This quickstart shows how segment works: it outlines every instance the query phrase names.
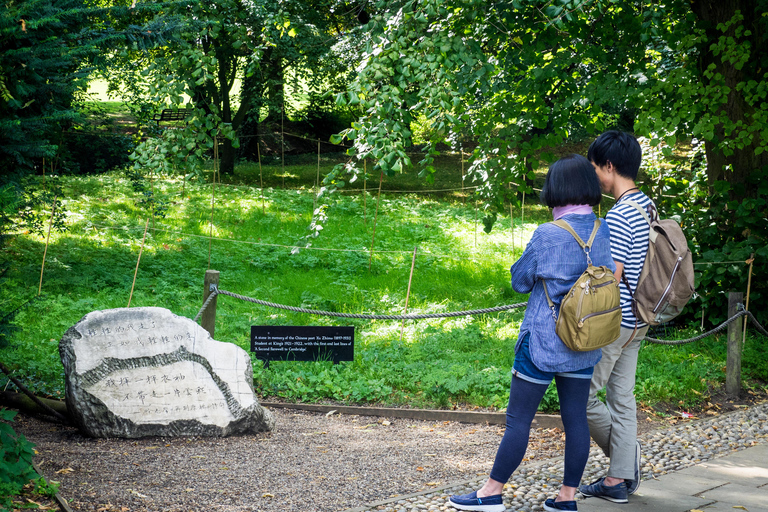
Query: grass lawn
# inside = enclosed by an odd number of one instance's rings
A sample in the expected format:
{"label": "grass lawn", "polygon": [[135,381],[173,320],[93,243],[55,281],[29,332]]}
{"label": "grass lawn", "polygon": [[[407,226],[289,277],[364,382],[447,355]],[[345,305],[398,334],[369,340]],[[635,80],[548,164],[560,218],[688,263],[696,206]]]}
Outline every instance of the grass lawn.
{"label": "grass lawn", "polygon": [[[451,312],[510,304],[528,300],[510,289],[509,269],[539,223],[550,220],[550,211],[531,200],[499,217],[491,234],[483,232],[482,216],[469,192],[461,190],[461,161],[457,156],[440,158],[436,183],[428,185],[409,174],[384,178],[378,198],[378,176],[346,186],[346,191],[327,196],[328,218],[321,235],[306,249],[308,228],[316,204],[317,155],[307,155],[280,161],[241,165],[219,185],[183,182],[169,177],[155,178],[149,190],[168,207],[165,218],[150,219],[140,203],[141,196],[120,173],[59,178],[66,195],[67,232],[52,233],[46,253],[45,237],[20,231],[9,238],[0,256],[6,268],[0,299],[6,312],[22,306],[15,318],[8,346],[0,350],[0,356],[24,383],[42,395],[63,396],[63,370],[57,353],[60,336],[90,310],[127,307],[140,250],[141,256],[130,306],[162,306],[193,319],[201,305],[205,270],[220,270],[220,289],[279,304],[336,312],[390,314],[409,312]],[[272,362],[267,369],[254,359],[254,384],[262,398],[429,407],[475,407],[500,409],[506,406],[514,346],[524,309],[484,315],[402,322],[340,319],[289,312],[222,296],[218,299],[216,338],[249,349],[250,325],[351,325],[355,327],[355,357],[353,362]],[[715,336],[693,344],[674,347],[647,344],[641,351],[636,394],[643,404],[685,409],[702,405],[724,385],[725,336]],[[763,356],[767,340],[748,334],[744,362],[744,381],[761,393],[768,373]],[[320,161],[321,176],[342,157],[322,154]],[[557,410],[556,393],[549,389],[541,410]],[[664,338],[684,338],[697,329],[669,332]],[[47,253],[40,297],[38,292],[43,254]],[[414,248],[416,255],[410,293],[407,297]]]}

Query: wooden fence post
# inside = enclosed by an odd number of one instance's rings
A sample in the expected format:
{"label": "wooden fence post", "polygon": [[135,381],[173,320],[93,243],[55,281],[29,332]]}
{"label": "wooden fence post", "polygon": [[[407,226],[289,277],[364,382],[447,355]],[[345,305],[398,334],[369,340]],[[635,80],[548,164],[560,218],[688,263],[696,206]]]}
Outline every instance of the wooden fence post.
{"label": "wooden fence post", "polygon": [[[728,325],[727,336],[727,352],[726,375],[726,393],[733,396],[738,396],[741,389],[741,357],[742,353],[741,334],[741,322],[732,322]],[[729,292],[728,299],[728,318],[732,318],[737,313],[738,306],[743,300],[743,292]]]}
{"label": "wooden fence post", "polygon": [[[217,297],[214,297],[211,302],[203,312],[201,319],[201,327],[207,330],[213,339],[214,335]],[[205,274],[204,283],[204,287],[203,304],[207,300],[212,291],[212,286],[218,289],[220,271],[207,270]]]}

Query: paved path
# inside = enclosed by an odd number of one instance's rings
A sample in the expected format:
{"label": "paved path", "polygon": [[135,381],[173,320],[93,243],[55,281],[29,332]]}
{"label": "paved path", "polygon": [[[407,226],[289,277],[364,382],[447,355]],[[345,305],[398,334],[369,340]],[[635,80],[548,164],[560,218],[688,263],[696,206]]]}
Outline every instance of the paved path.
{"label": "paved path", "polygon": [[730,455],[700,463],[693,466],[652,479],[644,480],[635,495],[631,496],[629,504],[619,505],[597,498],[590,498],[578,502],[579,512],[619,511],[624,512],[685,512],[695,510],[706,512],[738,511],[759,512],[768,512],[768,444],[763,444],[736,452]]}
{"label": "paved path", "polygon": [[[637,493],[630,497],[629,504],[617,504],[597,498],[578,499],[578,512],[690,512],[720,512],[725,511],[768,512],[768,401],[747,409],[644,434],[640,439],[643,449],[643,480]],[[556,493],[562,478],[562,457],[531,464],[523,464],[513,475],[504,492],[504,500],[508,512],[537,512],[543,510],[541,503]],[[487,476],[480,476],[473,480],[441,486],[429,491],[394,498],[353,508],[346,512],[456,512],[446,503],[450,494],[463,494],[479,488]],[[581,482],[590,482],[604,475],[609,461],[595,445]]]}

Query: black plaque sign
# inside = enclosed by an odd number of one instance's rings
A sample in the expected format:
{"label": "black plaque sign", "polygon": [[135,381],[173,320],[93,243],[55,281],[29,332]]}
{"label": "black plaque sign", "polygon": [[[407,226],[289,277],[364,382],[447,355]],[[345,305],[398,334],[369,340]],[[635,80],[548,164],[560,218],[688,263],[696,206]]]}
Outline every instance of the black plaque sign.
{"label": "black plaque sign", "polygon": [[354,357],[354,326],[335,327],[331,326],[251,326],[251,350],[257,358],[266,361],[312,361],[329,360],[335,363],[342,361],[352,361]]}

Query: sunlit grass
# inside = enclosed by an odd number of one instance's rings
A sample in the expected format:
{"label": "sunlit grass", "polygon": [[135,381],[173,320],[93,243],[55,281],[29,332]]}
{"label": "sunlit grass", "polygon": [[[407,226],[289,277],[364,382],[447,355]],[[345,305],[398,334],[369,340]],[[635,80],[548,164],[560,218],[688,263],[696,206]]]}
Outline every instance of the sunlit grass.
{"label": "sunlit grass", "polygon": [[[150,219],[138,203],[129,182],[117,175],[60,179],[67,193],[68,231],[50,237],[41,296],[21,311],[15,319],[22,330],[4,356],[16,361],[30,358],[46,363],[32,365],[39,391],[54,395],[62,392],[61,372],[53,342],[89,311],[127,306],[138,256],[142,252],[130,306],[161,306],[186,317],[195,317],[202,302],[202,280],[208,267],[221,271],[220,288],[233,292],[286,305],[353,313],[397,314],[404,312],[414,248],[417,252],[408,304],[409,312],[441,312],[490,307],[524,299],[509,288],[509,267],[546,210],[529,206],[526,226],[517,219],[514,250],[509,219],[489,234],[484,233],[473,204],[447,203],[413,194],[383,194],[379,200],[371,193],[337,194],[327,197],[329,217],[319,238],[305,239],[316,200],[312,190],[269,188],[262,190],[246,184],[225,186],[156,179],[152,189],[170,205],[165,218]],[[490,378],[502,380],[495,387],[506,388],[511,357],[509,324],[520,323],[520,312],[475,317],[402,323],[360,320],[348,322],[357,327],[356,362],[324,369],[342,382],[354,375],[354,382],[338,386],[341,390],[328,397],[318,390],[295,389],[285,383],[297,373],[314,374],[323,363],[273,363],[267,371],[255,360],[256,382],[263,394],[313,400],[325,397],[339,400],[407,402],[405,394],[422,402],[471,399],[480,405],[503,407],[504,392],[487,396],[476,386]],[[303,325],[308,324],[335,325],[336,319],[271,309],[223,296],[218,302],[216,337],[248,349],[251,324]],[[19,302],[35,296],[45,239],[40,236],[19,233],[7,247],[7,285],[0,293],[3,303]],[[437,347],[452,341],[465,347],[464,335],[471,332],[475,351],[489,346],[465,365],[453,361],[454,370],[468,374],[488,368],[480,381],[447,391],[440,379],[452,379],[451,375],[425,376],[427,388],[408,377],[408,385],[394,392],[391,381],[395,374],[434,366]],[[377,392],[358,378],[388,383]],[[409,349],[394,356],[378,353],[392,346]],[[385,367],[371,363],[380,356],[395,361]],[[464,349],[447,349],[453,360]]]}
{"label": "sunlit grass", "polygon": [[[377,190],[336,193],[325,198],[329,214],[320,237],[307,239],[309,222],[317,202],[311,186],[301,188],[257,187],[252,172],[239,167],[231,183],[213,185],[165,178],[153,180],[154,193],[169,205],[165,218],[150,218],[128,181],[119,174],[59,179],[66,193],[67,232],[51,234],[42,281],[42,295],[21,309],[14,320],[19,329],[8,348],[0,350],[3,361],[17,369],[17,375],[42,395],[62,396],[63,376],[56,343],[63,333],[89,311],[126,307],[133,287],[131,306],[159,306],[193,319],[202,305],[204,273],[210,268],[220,271],[220,289],[279,304],[344,313],[398,314],[408,312],[453,312],[524,302],[528,297],[515,293],[509,285],[509,270],[538,225],[551,219],[549,211],[529,200],[523,213],[518,206],[500,215],[491,233],[483,232],[482,215],[471,198],[388,192],[377,198]],[[261,396],[307,401],[327,400],[432,407],[463,403],[483,407],[505,408],[516,339],[524,309],[472,316],[414,321],[377,321],[316,316],[269,308],[221,295],[218,301],[215,337],[248,350],[251,325],[355,325],[355,361],[334,365],[330,363],[272,362],[268,369],[254,359],[255,386]],[[722,383],[725,357],[720,339],[710,338],[694,346],[672,347],[645,346],[639,356],[637,392],[643,403],[677,402],[686,407],[699,403]],[[3,249],[2,258],[8,267],[0,291],[0,301],[8,311],[37,296],[45,237],[17,232]],[[756,352],[745,354],[745,375],[763,379],[768,372],[758,349],[766,342],[756,337]],[[449,187],[461,178],[455,167],[444,182],[419,187]],[[389,177],[391,190],[408,190],[409,177],[402,183]],[[291,169],[291,173],[313,182],[309,170]],[[548,391],[545,407],[557,406],[555,394]],[[408,295],[414,248],[416,256]]]}

